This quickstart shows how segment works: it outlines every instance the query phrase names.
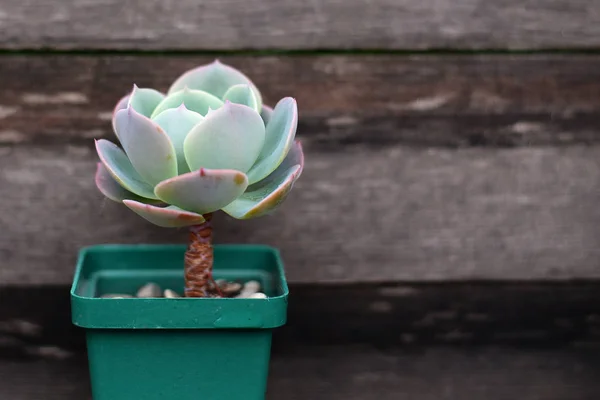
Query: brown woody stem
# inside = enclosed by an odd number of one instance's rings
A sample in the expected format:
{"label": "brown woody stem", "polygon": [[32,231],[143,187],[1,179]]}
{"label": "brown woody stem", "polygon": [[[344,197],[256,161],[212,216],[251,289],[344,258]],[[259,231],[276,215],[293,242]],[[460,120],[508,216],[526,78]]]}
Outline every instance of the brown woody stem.
{"label": "brown woody stem", "polygon": [[190,227],[188,248],[185,254],[185,264],[184,268],[185,286],[185,297],[208,297],[214,294],[215,283],[212,276],[213,262],[212,229],[211,219],[213,214],[205,214],[205,223]]}

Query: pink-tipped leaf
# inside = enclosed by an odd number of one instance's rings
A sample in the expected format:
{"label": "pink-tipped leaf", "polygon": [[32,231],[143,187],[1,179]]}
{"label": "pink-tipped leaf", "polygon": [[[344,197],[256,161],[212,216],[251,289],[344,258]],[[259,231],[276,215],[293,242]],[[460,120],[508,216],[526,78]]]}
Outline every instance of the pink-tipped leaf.
{"label": "pink-tipped leaf", "polygon": [[95,180],[96,185],[99,190],[106,198],[119,203],[125,200],[134,200],[143,203],[158,203],[161,201],[141,197],[129,191],[121,186],[111,175],[106,167],[100,162],[99,162],[96,169]]}
{"label": "pink-tipped leaf", "polygon": [[154,89],[148,88],[140,88],[135,84],[128,102],[128,106],[130,106],[139,113],[149,118],[158,104],[165,98],[164,94]]}
{"label": "pink-tipped leaf", "polygon": [[184,143],[184,151],[187,162],[192,171],[202,168],[213,169],[234,169],[245,173],[252,167],[262,148],[265,138],[265,127],[258,113],[246,106],[227,102],[224,106],[206,116],[204,120],[192,128]]}
{"label": "pink-tipped leaf", "polygon": [[168,135],[175,150],[177,161],[177,171],[180,175],[191,171],[185,159],[183,147],[184,141],[193,126],[203,120],[203,117],[198,113],[188,110],[183,104],[177,108],[167,109],[154,118],[154,122],[160,126]]}
{"label": "pink-tipped leaf", "polygon": [[300,142],[296,141],[290,150],[286,158],[273,173],[266,178],[248,187],[247,191],[237,199],[230,204],[223,208],[224,212],[237,219],[249,219],[269,214],[276,210],[284,201],[287,197],[295,182],[300,176],[303,170],[304,162],[304,156]]}
{"label": "pink-tipped leaf", "polygon": [[228,89],[237,84],[248,84],[252,89],[256,96],[258,104],[258,109],[261,109],[262,103],[261,95],[258,89],[250,79],[244,74],[235,68],[216,60],[212,63],[200,66],[191,70],[187,71],[177,78],[168,90],[169,94],[182,90],[185,86],[191,89],[202,90],[208,92],[219,98],[223,98]]}
{"label": "pink-tipped leaf", "polygon": [[148,221],[160,227],[173,228],[183,227],[197,225],[206,221],[203,216],[199,214],[183,210],[175,206],[159,207],[132,200],[124,200],[123,203],[129,208],[137,214]]}
{"label": "pink-tipped leaf", "polygon": [[188,109],[204,116],[207,114],[209,109],[217,109],[223,105],[223,101],[219,98],[207,92],[199,90],[193,90],[187,87],[177,92],[170,93],[157,105],[150,118],[154,118],[162,112],[171,108],[176,108],[183,104]]}
{"label": "pink-tipped leaf", "polygon": [[98,155],[100,160],[114,179],[124,188],[133,193],[145,198],[157,199],[152,187],[140,176],[133,166],[125,153],[116,145],[104,139],[100,139],[95,142]]}
{"label": "pink-tipped leaf", "polygon": [[288,97],[279,101],[273,111],[266,127],[265,140],[264,145],[252,168],[247,172],[250,184],[255,183],[263,179],[274,171],[279,166],[286,156],[294,141],[298,122],[298,113],[296,100],[290,97]]}
{"label": "pink-tipped leaf", "polygon": [[139,113],[130,105],[127,109],[118,111],[115,117],[115,125],[122,145],[132,165],[142,178],[149,184],[153,186],[164,180],[177,175],[177,160],[175,150],[168,136],[160,126],[145,116]]}
{"label": "pink-tipped leaf", "polygon": [[258,112],[261,110],[258,107],[258,100],[255,94],[250,85],[246,84],[239,84],[233,86],[229,88],[223,97],[223,101],[230,101],[237,104],[245,105],[253,109]]}
{"label": "pink-tipped leaf", "polygon": [[203,168],[198,171],[195,171],[169,179],[157,185],[155,189],[155,193],[161,200],[187,210],[200,214],[204,214],[216,211],[230,203],[243,193],[249,184],[246,175],[241,172],[233,170],[212,170]]}

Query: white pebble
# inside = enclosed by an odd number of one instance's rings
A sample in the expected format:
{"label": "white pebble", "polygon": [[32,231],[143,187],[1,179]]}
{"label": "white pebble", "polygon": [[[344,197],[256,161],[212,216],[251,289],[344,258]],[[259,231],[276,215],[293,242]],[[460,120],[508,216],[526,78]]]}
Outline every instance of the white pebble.
{"label": "white pebble", "polygon": [[167,298],[180,298],[181,296],[177,293],[174,291],[170,289],[166,289],[164,292],[164,297]]}
{"label": "white pebble", "polygon": [[133,296],[128,294],[123,294],[113,293],[111,294],[106,294],[99,296],[102,298],[113,298],[117,299],[128,298],[133,298]]}
{"label": "white pebble", "polygon": [[265,294],[261,292],[257,292],[257,293],[250,294],[247,298],[252,299],[263,299],[267,298],[266,294]]}
{"label": "white pebble", "polygon": [[135,297],[142,298],[153,298],[162,297],[162,291],[160,287],[155,283],[148,283],[140,288],[137,293]]}
{"label": "white pebble", "polygon": [[243,287],[242,292],[248,295],[254,293],[258,292],[261,288],[261,283],[255,280],[251,280],[251,281],[246,282]]}

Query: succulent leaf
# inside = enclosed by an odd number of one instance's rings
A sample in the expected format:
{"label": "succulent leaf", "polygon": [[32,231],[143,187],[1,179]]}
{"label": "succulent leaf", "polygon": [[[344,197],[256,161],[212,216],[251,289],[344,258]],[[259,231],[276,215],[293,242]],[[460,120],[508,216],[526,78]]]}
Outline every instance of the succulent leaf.
{"label": "succulent leaf", "polygon": [[158,199],[158,197],[154,194],[153,187],[143,180],[131,163],[124,151],[115,144],[104,139],[100,139],[95,142],[97,152],[101,161],[114,179],[124,188],[133,193],[145,198]]}
{"label": "succulent leaf", "polygon": [[130,95],[132,94],[127,94],[118,101],[113,110],[112,117],[112,123],[113,131],[116,136],[115,117],[116,113],[121,110],[127,108],[129,101]]}
{"label": "succulent leaf", "polygon": [[162,200],[168,203],[200,214],[204,214],[216,211],[230,203],[244,192],[249,184],[246,175],[241,172],[233,170],[214,170],[201,168],[199,171],[195,171],[169,179],[157,185],[155,189],[156,195]]}
{"label": "succulent leaf", "polygon": [[95,141],[100,161],[96,173],[96,185],[102,194],[113,201],[120,202],[153,224],[164,227],[181,227],[200,224],[205,221],[203,214],[221,210],[237,219],[247,219],[269,214],[283,202],[302,172],[305,158],[300,143],[294,141],[298,124],[298,111],[295,99],[288,97],[282,99],[272,108],[262,104],[261,94],[249,77],[233,67],[216,61],[185,72],[174,81],[166,95],[156,90],[133,85],[133,90],[116,104],[112,114],[112,125],[121,147],[103,139]]}
{"label": "succulent leaf", "polygon": [[186,72],[176,79],[168,91],[169,94],[182,90],[185,87],[192,89],[202,90],[210,93],[221,99],[231,86],[239,84],[249,84],[256,96],[258,105],[257,109],[261,110],[262,104],[262,98],[258,89],[250,79],[244,74],[238,70],[217,60],[215,62],[197,67]]}
{"label": "succulent leaf", "polygon": [[245,105],[259,112],[258,106],[258,102],[256,96],[251,87],[247,84],[239,84],[233,86],[229,88],[223,97],[224,102],[228,100],[233,103]]}
{"label": "succulent leaf", "polygon": [[138,215],[150,222],[161,227],[173,228],[197,225],[206,221],[202,215],[183,210],[175,206],[159,207],[132,200],[124,200],[123,203]]}
{"label": "succulent leaf", "polygon": [[177,161],[174,147],[168,136],[160,126],[145,116],[139,113],[130,106],[126,109],[118,111],[115,117],[115,124],[120,141],[133,167],[146,182],[153,186],[164,180],[177,175]]}
{"label": "succulent leaf", "polygon": [[135,84],[128,102],[128,106],[130,106],[139,113],[147,117],[150,117],[156,107],[165,97],[165,95],[158,91],[150,88],[140,88]]}
{"label": "succulent leaf", "polygon": [[264,145],[258,158],[253,166],[248,172],[248,176],[250,184],[260,181],[271,173],[279,166],[286,156],[294,140],[297,128],[298,118],[297,104],[294,98],[288,97],[279,101],[273,111],[266,129]]}
{"label": "succulent leaf", "polygon": [[184,142],[184,151],[187,162],[192,171],[202,168],[215,169],[233,169],[246,173],[255,162],[263,146],[265,138],[265,128],[262,120],[257,112],[246,106],[227,102],[223,107],[210,113],[205,119],[192,128]]}
{"label": "succulent leaf", "polygon": [[[286,157],[275,171],[264,179],[265,180],[271,179],[271,175],[275,175],[275,172],[280,172],[288,169],[296,165],[300,165],[302,169],[298,172],[301,174],[303,170],[304,166],[304,154],[302,146],[300,141],[296,140],[292,145]],[[301,175],[299,175],[295,178],[297,178]]]}
{"label": "succulent leaf", "polygon": [[99,190],[106,198],[119,203],[125,200],[134,200],[143,203],[156,203],[160,201],[144,198],[133,193],[122,187],[111,175],[107,168],[100,162],[97,165],[95,180],[96,185]]}
{"label": "succulent leaf", "polygon": [[273,113],[273,108],[269,107],[270,106],[263,105],[261,110],[260,112],[261,118],[262,118],[265,125],[266,126],[267,126],[270,120]]}
{"label": "succulent leaf", "polygon": [[269,184],[261,184],[262,181],[254,185],[252,189],[248,191],[228,205],[222,208],[224,212],[237,219],[249,219],[265,215],[275,210],[285,199],[289,193],[296,178],[295,177],[299,172],[301,166],[295,166],[276,177],[279,179],[271,181]]}
{"label": "succulent leaf", "polygon": [[219,98],[207,92],[200,90],[193,90],[188,88],[184,88],[178,92],[170,93],[157,105],[150,118],[154,118],[160,113],[170,108],[176,108],[183,104],[190,110],[205,116],[210,108],[215,109],[222,107],[223,103]]}
{"label": "succulent leaf", "polygon": [[296,141],[290,150],[287,157],[273,173],[261,181],[249,186],[246,192],[227,206],[223,208],[224,212],[237,219],[248,219],[262,216],[272,212],[284,201],[291,190],[295,181],[299,178],[302,172],[304,164],[304,156],[300,142]]}
{"label": "succulent leaf", "polygon": [[123,109],[127,108],[131,94],[130,92],[129,94],[128,94],[124,96],[118,101],[113,110],[113,118],[115,114],[122,109]]}
{"label": "succulent leaf", "polygon": [[184,141],[191,128],[204,119],[199,113],[188,110],[183,104],[179,107],[166,110],[159,114],[154,118],[154,122],[160,126],[168,135],[175,150],[177,161],[177,170],[178,174],[183,174],[191,171],[190,170],[185,158],[183,147]]}

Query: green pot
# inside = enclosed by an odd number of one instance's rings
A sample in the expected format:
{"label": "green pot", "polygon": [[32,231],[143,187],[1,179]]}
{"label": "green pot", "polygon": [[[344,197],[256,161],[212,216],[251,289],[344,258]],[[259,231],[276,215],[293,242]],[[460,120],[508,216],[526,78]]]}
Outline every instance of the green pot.
{"label": "green pot", "polygon": [[259,280],[268,299],[199,298],[97,298],[106,293],[135,293],[138,288],[148,282],[155,282],[162,287],[182,291],[185,246],[159,245],[104,245],[85,248],[80,252],[71,292],[72,320],[75,325],[86,329],[89,369],[94,400],[261,400],[265,398],[270,353],[272,330],[286,322],[288,289],[279,252],[273,248],[262,246],[215,246],[214,277],[242,281]]}

